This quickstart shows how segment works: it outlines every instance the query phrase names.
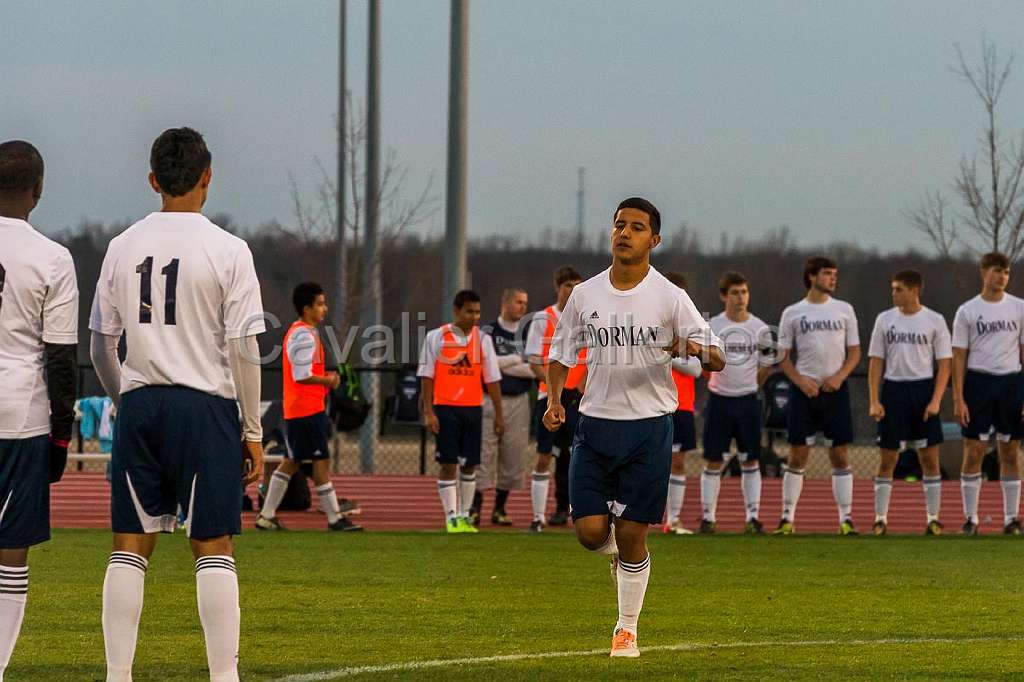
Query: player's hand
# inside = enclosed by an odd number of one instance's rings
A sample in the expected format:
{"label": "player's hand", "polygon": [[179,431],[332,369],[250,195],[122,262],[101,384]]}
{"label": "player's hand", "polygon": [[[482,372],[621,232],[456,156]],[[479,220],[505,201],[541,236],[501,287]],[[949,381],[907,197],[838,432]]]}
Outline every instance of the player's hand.
{"label": "player's hand", "polygon": [[263,447],[261,442],[253,441],[244,441],[243,446],[243,481],[245,485],[255,483],[260,477],[262,473],[264,456]]}
{"label": "player's hand", "polygon": [[836,392],[841,388],[843,381],[838,375],[834,375],[825,379],[822,385],[822,391],[829,393]]}
{"label": "player's hand", "polygon": [[668,346],[665,346],[665,351],[673,358],[679,357],[684,350],[681,340],[678,336],[673,336],[672,340]]}
{"label": "player's hand", "polygon": [[439,420],[436,414],[432,411],[424,415],[425,424],[430,432],[436,436],[439,432],[440,428],[439,424]]}
{"label": "player's hand", "polygon": [[872,402],[869,408],[869,415],[874,421],[879,422],[885,417],[885,410],[883,405],[879,402]]}
{"label": "player's hand", "polygon": [[339,387],[341,383],[341,379],[340,375],[336,372],[332,371],[328,371],[325,375],[326,378],[330,380],[330,386],[331,390],[335,390]]}
{"label": "player's hand", "polygon": [[967,427],[970,420],[969,410],[964,401],[954,401],[954,415],[958,423],[963,427]]}
{"label": "player's hand", "polygon": [[927,422],[933,417],[939,414],[940,410],[940,403],[937,401],[931,401],[926,407],[923,417],[923,421]]}
{"label": "player's hand", "polygon": [[796,383],[798,387],[808,398],[814,398],[818,396],[819,392],[819,385],[813,380],[802,375]]}
{"label": "player's hand", "polygon": [[549,403],[548,407],[543,417],[543,424],[548,430],[553,432],[558,430],[565,421],[566,417],[564,407],[559,403]]}
{"label": "player's hand", "polygon": [[494,427],[494,432],[498,437],[502,436],[505,431],[505,423],[502,415],[495,415],[493,429]]}
{"label": "player's hand", "polygon": [[60,481],[66,468],[68,456],[68,450],[69,442],[55,439],[51,436],[49,442],[49,483],[53,484]]}

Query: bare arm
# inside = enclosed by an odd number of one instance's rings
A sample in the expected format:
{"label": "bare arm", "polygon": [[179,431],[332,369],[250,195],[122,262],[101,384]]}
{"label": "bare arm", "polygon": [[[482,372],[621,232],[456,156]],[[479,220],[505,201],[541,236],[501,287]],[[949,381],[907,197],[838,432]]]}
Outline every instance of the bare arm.
{"label": "bare arm", "polygon": [[939,414],[942,398],[949,380],[951,372],[951,358],[937,360],[937,368],[935,380],[935,385],[932,398],[927,408],[923,419],[927,420],[930,416]]}
{"label": "bare arm", "polygon": [[534,377],[538,380],[543,382],[547,381],[546,370],[544,360],[540,356],[534,355],[529,356],[529,365]]}
{"label": "bare arm", "polygon": [[885,363],[884,359],[876,357],[869,357],[868,383],[869,395],[869,415],[877,421],[881,420],[884,416],[884,408],[880,402],[880,391],[881,381],[883,376]]}
{"label": "bare arm", "polygon": [[970,416],[968,408],[964,400],[964,384],[968,352],[966,348],[953,347],[952,370],[953,399],[954,403],[954,413],[957,420],[961,425],[966,427],[970,420]]}

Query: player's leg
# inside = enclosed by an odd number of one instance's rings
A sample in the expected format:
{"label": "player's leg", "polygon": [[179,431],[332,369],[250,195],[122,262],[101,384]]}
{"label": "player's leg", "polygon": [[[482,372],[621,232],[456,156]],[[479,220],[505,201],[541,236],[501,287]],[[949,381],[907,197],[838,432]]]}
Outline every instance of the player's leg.
{"label": "player's leg", "polygon": [[108,682],[130,681],[144,599],[144,587],[148,564],[156,543],[157,533],[121,533],[115,532],[113,536],[113,549],[109,558],[102,589],[102,626],[104,637]]}
{"label": "player's leg", "polygon": [[830,461],[832,468],[832,489],[837,508],[839,521],[839,532],[844,535],[856,535],[852,517],[853,491],[853,477],[848,458],[847,446],[853,439],[852,413],[849,396],[848,383],[844,382],[838,391],[823,394],[823,418],[822,427],[825,437],[832,442],[829,452]]}
{"label": "player's leg", "polygon": [[568,519],[569,502],[568,495],[568,479],[571,460],[571,445],[572,433],[564,423],[555,434],[553,449],[555,469],[555,510],[548,518],[548,525],[555,526],[566,526]]}
{"label": "player's leg", "polygon": [[729,450],[733,437],[733,432],[730,413],[730,399],[711,393],[708,400],[708,405],[705,415],[704,438],[704,460],[700,482],[700,490],[702,517],[699,532],[703,534],[715,533],[717,504],[726,454]]}
{"label": "player's leg", "polygon": [[1021,485],[1019,466],[1019,450],[1020,440],[999,441],[997,447],[1000,466],[1000,481],[1002,490],[1004,513],[1004,533],[1010,535],[1021,535],[1020,513]]}
{"label": "player's leg", "polygon": [[[923,489],[924,493],[927,519],[926,534],[931,535],[940,535],[943,527],[939,519],[941,501],[942,479],[939,461],[939,445],[930,445],[918,450],[918,455],[922,470]],[[939,426],[939,433],[941,436],[941,426]]]}
{"label": "player's leg", "polygon": [[331,464],[329,455],[314,458],[312,465],[313,480],[320,507],[327,515],[327,528],[331,531],[362,531],[363,527],[353,522],[349,515],[355,513],[360,513],[358,506],[346,499],[344,508],[338,497],[333,483],[330,476],[330,468]]}
{"label": "player's leg", "polygon": [[908,441],[911,437],[909,423],[916,415],[916,421],[920,422],[925,407],[915,413],[907,403],[903,382],[882,381],[880,395],[880,401],[885,411],[885,415],[878,423],[877,428],[880,460],[874,483],[875,518],[872,530],[875,535],[884,535],[887,530],[887,517],[892,491],[893,475],[898,459],[898,453],[901,443]]}
{"label": "player's leg", "polygon": [[890,504],[893,481],[893,475],[898,459],[898,451],[890,448],[879,448],[880,461],[874,482],[875,518],[872,532],[876,535],[884,535],[887,530],[887,516]]}
{"label": "player's leg", "polygon": [[546,519],[545,515],[553,460],[553,434],[543,424],[542,418],[547,406],[547,397],[538,399],[536,409],[535,432],[537,455],[536,463],[531,475],[531,487],[532,521],[529,528],[529,532],[538,532],[542,530]]}
{"label": "player's leg", "polygon": [[762,481],[760,464],[761,442],[761,410],[756,394],[735,399],[735,409],[733,417],[733,432],[738,450],[737,457],[741,466],[741,486],[745,508],[745,532],[749,534],[763,534],[764,530],[759,518]]}
{"label": "player's leg", "polygon": [[790,448],[783,476],[782,493],[782,512],[779,524],[774,533],[783,535],[792,533],[794,529],[795,514],[803,486],[805,465],[809,456],[809,444],[813,443],[816,431],[813,424],[811,399],[795,386],[791,384],[789,391],[787,426],[788,433],[787,438]]}
{"label": "player's leg", "polygon": [[445,528],[448,533],[457,533],[463,531],[459,522],[458,481],[459,437],[460,424],[450,406],[438,405],[434,407],[439,422],[439,430],[435,437],[436,446],[435,460],[438,464],[438,492],[445,518]]}
{"label": "player's leg", "polygon": [[470,522],[470,512],[476,489],[476,468],[481,462],[482,407],[460,407],[457,414],[461,424],[459,439],[459,520],[460,529],[465,533],[475,533],[479,530]]}
{"label": "player's leg", "polygon": [[[469,513],[470,522],[477,528],[480,524],[480,519],[484,502],[484,492],[494,489],[498,469],[500,465],[501,439],[493,430],[494,418],[494,406],[488,395],[484,400],[482,416],[481,449],[481,460],[476,472],[476,487]],[[505,402],[503,395],[503,408]]]}
{"label": "player's leg", "polygon": [[[673,431],[672,442],[671,469],[667,491],[666,522],[663,531],[683,535],[689,535],[693,532],[686,529],[680,519],[681,511],[684,503],[686,484],[685,460],[687,453],[696,451],[696,441],[695,424],[692,411],[678,410],[672,414]],[[708,428],[705,424],[705,435]]]}
{"label": "player's leg", "polygon": [[274,471],[267,486],[267,491],[255,524],[256,528],[262,530],[285,530],[284,526],[276,517],[276,512],[287,490],[291,478],[300,467],[300,463],[295,458],[290,444],[285,455]]}
{"label": "player's leg", "polygon": [[963,439],[964,449],[960,480],[961,494],[965,521],[962,530],[965,535],[975,535],[979,524],[978,505],[982,480],[981,467],[987,447],[987,441],[968,438]]}
{"label": "player's leg", "polygon": [[962,530],[963,534],[972,536],[977,534],[979,521],[978,514],[978,505],[982,480],[981,468],[993,423],[993,409],[996,391],[994,387],[992,378],[967,370],[964,385],[964,400],[969,412],[970,420],[967,426],[961,429],[964,446],[960,480],[961,492],[965,521]]}
{"label": "player's leg", "polygon": [[237,663],[240,629],[239,589],[231,536],[225,535],[211,538],[189,538],[195,562],[198,612],[204,633],[211,682],[238,682]]}
{"label": "player's leg", "polygon": [[702,519],[698,533],[709,534],[716,532],[716,522],[717,502],[720,489],[724,465],[723,455],[719,454],[719,460],[705,459],[701,475],[701,495]]}
{"label": "player's leg", "polygon": [[529,444],[530,416],[530,403],[529,394],[524,394],[503,398],[503,406],[506,428],[499,445],[497,477],[494,507],[491,520],[494,525],[509,526],[513,523],[506,512],[506,503],[511,490],[520,490],[523,485],[526,463],[526,454]]}
{"label": "player's leg", "polygon": [[581,415],[573,444],[574,456],[570,464],[570,503],[575,535],[580,544],[588,550],[613,557],[613,571],[617,550],[608,506],[613,501],[613,490],[609,476],[607,457],[602,456],[599,441],[592,442],[588,436],[590,422],[598,421]]}
{"label": "player's leg", "polygon": [[23,619],[27,600],[28,584],[28,547],[0,549],[0,681],[4,676],[18,639]]}

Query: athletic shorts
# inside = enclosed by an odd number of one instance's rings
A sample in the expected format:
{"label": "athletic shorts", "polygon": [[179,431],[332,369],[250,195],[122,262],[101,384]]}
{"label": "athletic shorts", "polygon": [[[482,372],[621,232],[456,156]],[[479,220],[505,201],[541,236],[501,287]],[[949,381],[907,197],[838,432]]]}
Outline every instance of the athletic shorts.
{"label": "athletic shorts", "polygon": [[326,460],[330,458],[329,446],[330,432],[330,421],[325,411],[304,417],[285,420],[286,429],[286,457],[297,462]]}
{"label": "athletic shorts", "polygon": [[190,538],[205,539],[240,533],[243,485],[241,429],[236,401],[180,386],[146,386],[123,394],[115,426],[111,465],[111,522],[114,533],[142,533],[171,532],[176,529],[179,510],[183,516],[186,533]]}
{"label": "athletic shorts", "polygon": [[573,443],[569,474],[569,490],[571,511],[574,520],[587,516],[611,514],[635,522],[653,524],[660,523],[663,516],[671,467],[672,439],[672,415],[667,415],[637,420],[610,420],[581,415]]}
{"label": "athletic shorts", "polygon": [[672,414],[673,430],[672,453],[685,453],[697,449],[694,414],[692,411],[678,410]]}
{"label": "athletic shorts", "polygon": [[435,438],[436,444],[435,460],[442,464],[457,464],[461,466],[478,466],[481,460],[482,407],[435,405],[434,409],[439,421],[440,429]]}
{"label": "athletic shorts", "polygon": [[733,397],[721,396],[709,391],[709,397],[704,416],[703,445],[704,459],[716,462],[723,461],[725,453],[729,452],[731,443],[735,439],[738,458],[741,462],[759,460],[761,440],[761,414],[760,405],[756,393]]}
{"label": "athletic shorts", "polygon": [[1021,439],[1024,435],[1021,414],[1024,403],[1024,375],[1017,373],[1005,375],[993,375],[967,370],[964,385],[964,400],[969,412],[970,421],[966,427],[962,427],[962,437],[975,440],[986,439],[993,428],[999,441],[1005,442]]}
{"label": "athletic shorts", "polygon": [[547,409],[548,400],[546,396],[538,400],[536,410],[536,421],[534,427],[537,451],[540,454],[546,454],[558,457],[561,452],[568,451],[571,447],[579,415],[579,406],[583,394],[573,389],[567,389],[562,392],[561,402],[566,412],[566,420],[560,428],[553,432],[547,429],[543,422],[543,417]]}
{"label": "athletic shorts", "polygon": [[0,439],[0,549],[21,549],[47,541],[50,537],[49,453],[50,449],[49,435],[20,439]]}
{"label": "athletic shorts", "polygon": [[821,432],[833,447],[845,445],[853,441],[853,427],[848,382],[843,382],[839,390],[834,392],[821,392],[814,398],[808,398],[794,383],[789,388],[788,442],[792,445],[810,445],[814,443],[816,433]]}
{"label": "athletic shorts", "polygon": [[934,379],[925,379],[912,381],[894,381],[886,380],[882,382],[880,399],[885,411],[885,417],[878,423],[878,439],[879,447],[889,450],[899,450],[905,447],[923,448],[937,445],[943,442],[942,428],[940,417],[936,415],[924,421],[923,417],[927,406],[931,401],[934,390]]}

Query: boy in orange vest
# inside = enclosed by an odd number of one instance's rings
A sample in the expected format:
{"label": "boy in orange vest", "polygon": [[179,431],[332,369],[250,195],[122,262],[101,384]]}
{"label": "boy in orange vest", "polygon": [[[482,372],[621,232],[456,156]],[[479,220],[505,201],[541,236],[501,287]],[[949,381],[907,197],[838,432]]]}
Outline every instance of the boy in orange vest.
{"label": "boy in orange vest", "polygon": [[436,438],[435,458],[439,465],[438,491],[446,519],[446,532],[451,533],[478,533],[468,518],[476,489],[475,467],[479,465],[481,453],[483,396],[485,386],[494,408],[494,432],[500,437],[505,429],[500,387],[501,374],[491,335],[481,334],[478,324],[481,313],[481,298],[475,291],[463,290],[457,293],[453,302],[453,321],[429,332],[421,348],[418,375],[421,379],[421,399],[425,423]]}
{"label": "boy in orange vest", "polygon": [[363,529],[346,517],[360,512],[357,503],[338,499],[330,477],[330,455],[328,447],[331,426],[324,406],[328,391],[340,385],[340,376],[335,372],[325,371],[324,350],[316,328],[325,318],[327,311],[324,291],[319,284],[307,282],[297,285],[293,293],[293,304],[300,318],[291,325],[284,338],[283,369],[283,408],[286,426],[287,453],[271,477],[266,497],[255,525],[260,530],[285,530],[275,515],[288,486],[291,477],[300,467],[302,462],[312,460],[314,481],[321,509],[327,514],[328,531],[358,531]]}

